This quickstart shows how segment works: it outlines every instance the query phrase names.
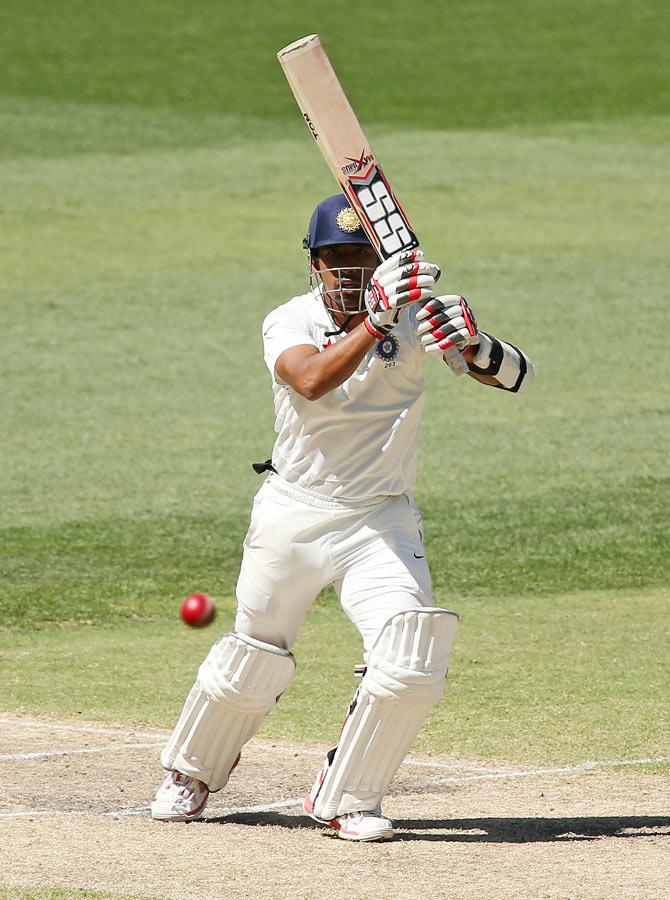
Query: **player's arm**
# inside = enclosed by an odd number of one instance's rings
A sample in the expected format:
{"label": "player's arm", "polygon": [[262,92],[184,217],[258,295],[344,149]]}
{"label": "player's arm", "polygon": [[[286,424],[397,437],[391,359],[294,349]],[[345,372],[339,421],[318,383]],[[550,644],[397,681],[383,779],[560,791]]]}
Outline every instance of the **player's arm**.
{"label": "player's arm", "polygon": [[425,301],[432,296],[436,280],[440,274],[439,266],[424,259],[423,251],[417,248],[409,251],[401,251],[380,264],[374,272],[365,293],[365,300],[368,313],[346,336],[322,351],[310,344],[297,345],[282,352],[275,363],[275,375],[309,400],[317,400],[340,385],[351,376],[376,341],[382,339],[392,331],[406,306]]}
{"label": "player's arm", "polygon": [[470,376],[481,383],[515,393],[526,389],[534,377],[534,368],[532,362],[522,350],[485,332],[478,330],[476,317],[464,298],[456,295],[447,295],[440,297],[435,297],[428,301],[417,314],[418,330],[421,342],[427,352],[443,352],[453,346],[457,347],[467,361]]}
{"label": "player's arm", "polygon": [[320,352],[314,345],[297,345],[282,352],[275,363],[275,373],[280,380],[291,387],[308,400],[317,400],[340,385],[351,376],[377,339],[366,329],[365,324],[361,323],[339,340]]}

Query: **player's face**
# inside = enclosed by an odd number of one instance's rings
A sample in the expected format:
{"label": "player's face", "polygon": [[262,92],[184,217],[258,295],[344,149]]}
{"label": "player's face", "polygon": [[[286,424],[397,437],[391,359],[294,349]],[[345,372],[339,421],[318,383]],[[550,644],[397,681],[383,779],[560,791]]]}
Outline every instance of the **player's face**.
{"label": "player's face", "polygon": [[372,274],[380,262],[373,247],[367,244],[352,244],[346,243],[319,248],[312,263],[313,267],[324,287],[324,304],[334,311],[355,314],[365,309],[363,295]]}

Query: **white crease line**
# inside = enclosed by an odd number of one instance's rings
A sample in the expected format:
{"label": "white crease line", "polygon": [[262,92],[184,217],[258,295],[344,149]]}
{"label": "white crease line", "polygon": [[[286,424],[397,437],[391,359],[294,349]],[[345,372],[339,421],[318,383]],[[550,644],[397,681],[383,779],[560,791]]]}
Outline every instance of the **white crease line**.
{"label": "white crease line", "polygon": [[79,733],[104,734],[122,737],[131,737],[142,739],[167,740],[169,732],[145,732],[100,726],[71,724],[67,723],[36,720],[31,718],[13,717],[2,717],[0,721],[0,725],[10,725],[57,730],[68,731]]}
{"label": "white crease line", "polygon": [[426,787],[438,786],[457,783],[464,783],[478,781],[489,781],[533,777],[554,774],[574,774],[597,769],[658,763],[670,763],[670,757],[658,757],[656,758],[643,758],[632,760],[620,760],[590,761],[572,766],[539,768],[528,770],[518,770],[494,772],[486,774],[463,776],[456,776],[440,779],[436,779],[425,782]]}
{"label": "white crease line", "polygon": [[402,765],[407,766],[462,771],[469,771],[485,773],[503,773],[509,770],[499,767],[493,767],[470,764],[458,764],[442,763],[438,761],[424,760],[417,760],[410,758],[403,761]]}
{"label": "white crease line", "polygon": [[[98,817],[119,818],[148,815],[150,811],[150,806],[144,807],[132,807],[114,811],[107,811],[103,812],[70,810],[66,811],[50,810],[21,811],[5,813],[0,813],[0,819],[6,818],[83,817]],[[303,797],[283,800],[270,803],[243,807],[229,807],[210,810],[208,816],[200,821],[210,822],[224,816],[262,812],[288,808],[302,805]]]}
{"label": "white crease line", "polygon": [[[480,775],[458,777],[432,781],[432,784],[450,783],[463,780],[486,780],[489,776],[494,780],[511,776],[516,777],[529,777],[536,774],[556,774],[583,771],[599,767],[630,766],[648,763],[670,763],[670,757],[659,757],[613,761],[587,762],[570,767],[540,768],[521,772],[511,769],[473,765],[443,763],[435,761],[407,758],[402,765],[424,768],[438,768],[454,770],[480,772]],[[83,733],[99,733],[122,737],[151,738],[157,741],[165,741],[169,736],[169,732],[139,732],[101,726],[77,724],[8,716],[0,718],[0,724],[22,725],[35,728],[46,728]],[[251,741],[249,748],[298,755],[323,756],[325,751],[313,748],[293,747]]]}
{"label": "white crease line", "polygon": [[[420,788],[428,789],[449,784],[466,783],[477,781],[513,780],[519,778],[537,777],[550,774],[575,774],[600,768],[670,762],[670,756],[629,760],[590,761],[573,766],[556,767],[493,773],[432,780],[423,783]],[[0,813],[0,819],[9,818],[63,817],[109,817],[116,818],[149,814],[150,807],[131,807],[115,811],[104,812],[43,810]],[[284,800],[253,806],[223,808],[219,810],[213,809],[205,822],[225,816],[246,813],[263,812],[297,806],[302,803],[302,798],[289,798]],[[404,794],[412,791],[410,787],[403,790]]]}
{"label": "white crease line", "polygon": [[54,817],[118,817],[136,815],[142,815],[149,812],[149,807],[144,808],[131,808],[124,810],[109,812],[80,811],[72,810],[65,811],[49,810],[20,811],[7,813],[0,813],[0,819]]}
{"label": "white crease line", "polygon": [[[129,731],[106,727],[53,722],[17,717],[4,717],[0,719],[0,724],[67,731],[78,733],[103,734],[123,737],[146,738],[165,742],[169,736],[169,732],[147,732]],[[407,758],[401,765],[406,766],[487,773],[506,771],[498,767],[445,763],[436,761]],[[289,747],[262,742],[251,741],[249,745],[250,749],[256,749],[279,753],[324,757],[324,750],[320,749],[297,747]],[[0,758],[11,759],[10,754]]]}
{"label": "white crease line", "polygon": [[22,761],[87,754],[94,754],[116,752],[129,749],[147,749],[159,747],[158,743],[144,744],[125,744],[111,745],[106,747],[70,749],[53,751],[43,751],[26,753],[10,754],[0,754],[0,762],[13,761]]}

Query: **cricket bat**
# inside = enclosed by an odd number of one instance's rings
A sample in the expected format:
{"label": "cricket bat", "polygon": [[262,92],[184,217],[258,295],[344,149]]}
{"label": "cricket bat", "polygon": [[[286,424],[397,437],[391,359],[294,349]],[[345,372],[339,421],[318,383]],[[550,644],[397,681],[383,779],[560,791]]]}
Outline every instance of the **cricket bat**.
{"label": "cricket bat", "polygon": [[[277,55],[304,119],[326,162],[356,212],[367,235],[382,260],[400,251],[419,247],[419,241],[395,195],[348,100],[318,36],[314,34],[300,39],[283,48]],[[455,346],[444,352],[444,359],[455,374],[460,375],[468,371],[467,362]]]}

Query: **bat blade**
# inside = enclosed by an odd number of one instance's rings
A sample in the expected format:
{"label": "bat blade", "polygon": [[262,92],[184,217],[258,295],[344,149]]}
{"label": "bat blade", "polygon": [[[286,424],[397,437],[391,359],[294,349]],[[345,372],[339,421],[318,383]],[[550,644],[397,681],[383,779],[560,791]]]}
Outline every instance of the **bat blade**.
{"label": "bat blade", "polygon": [[419,242],[392,190],[349,102],[318,36],[310,35],[287,46],[277,54],[305,121],[333,175],[359,215],[362,225],[381,258],[385,259],[401,250],[418,247]]}
{"label": "bat blade", "polygon": [[[351,106],[318,36],[313,34],[293,42],[278,52],[277,56],[305,121],[329,168],[360,218],[361,224],[382,260],[402,250],[409,250],[419,246],[419,241],[405,213],[397,199]],[[457,349],[453,346],[445,354],[446,362],[457,375],[467,371],[467,364]]]}

